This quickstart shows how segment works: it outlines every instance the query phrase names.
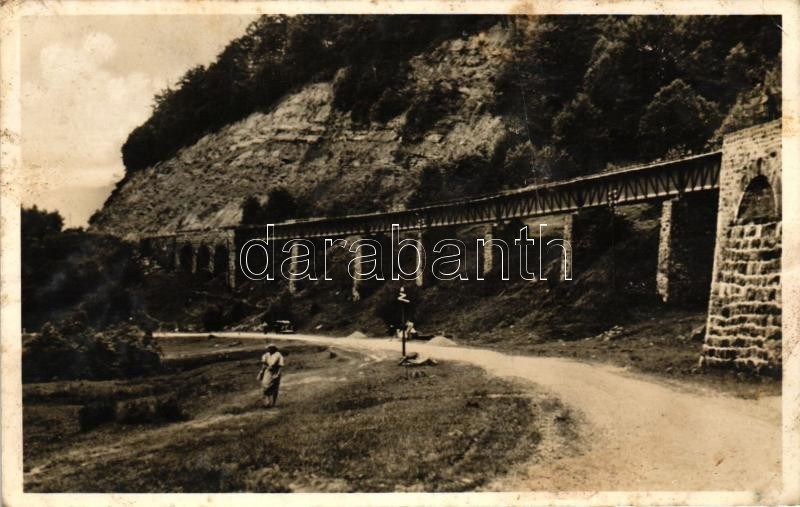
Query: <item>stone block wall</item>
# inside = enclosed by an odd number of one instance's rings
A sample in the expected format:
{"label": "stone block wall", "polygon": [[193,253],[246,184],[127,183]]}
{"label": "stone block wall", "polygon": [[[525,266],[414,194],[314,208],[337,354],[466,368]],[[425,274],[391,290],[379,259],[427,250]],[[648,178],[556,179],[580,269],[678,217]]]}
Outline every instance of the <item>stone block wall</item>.
{"label": "stone block wall", "polygon": [[757,371],[767,369],[778,370],[781,364],[781,122],[772,122],[734,133],[724,139],[714,265],[705,341],[700,362],[704,366],[729,365]]}

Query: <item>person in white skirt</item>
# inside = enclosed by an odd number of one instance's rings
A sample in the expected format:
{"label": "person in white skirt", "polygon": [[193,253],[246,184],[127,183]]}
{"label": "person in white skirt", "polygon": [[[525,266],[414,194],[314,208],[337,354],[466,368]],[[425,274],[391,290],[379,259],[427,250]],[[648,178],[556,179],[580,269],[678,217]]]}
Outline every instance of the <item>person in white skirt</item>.
{"label": "person in white skirt", "polygon": [[280,383],[281,375],[284,364],[284,359],[282,355],[274,344],[267,345],[266,353],[261,357],[262,366],[258,376],[263,389],[264,403],[267,408],[273,407],[276,405]]}

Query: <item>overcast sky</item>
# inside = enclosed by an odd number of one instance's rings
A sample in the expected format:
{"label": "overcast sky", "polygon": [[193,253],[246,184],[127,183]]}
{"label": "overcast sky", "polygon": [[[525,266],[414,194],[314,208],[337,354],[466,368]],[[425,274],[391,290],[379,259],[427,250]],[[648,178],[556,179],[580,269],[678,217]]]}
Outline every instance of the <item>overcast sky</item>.
{"label": "overcast sky", "polygon": [[129,132],[149,118],[154,94],[177,82],[181,75],[194,65],[211,63],[230,40],[241,35],[255,16],[49,16],[24,18],[22,24],[22,158],[26,189],[23,204],[62,212],[67,226],[84,226],[94,210],[98,209],[124,172],[120,150]]}

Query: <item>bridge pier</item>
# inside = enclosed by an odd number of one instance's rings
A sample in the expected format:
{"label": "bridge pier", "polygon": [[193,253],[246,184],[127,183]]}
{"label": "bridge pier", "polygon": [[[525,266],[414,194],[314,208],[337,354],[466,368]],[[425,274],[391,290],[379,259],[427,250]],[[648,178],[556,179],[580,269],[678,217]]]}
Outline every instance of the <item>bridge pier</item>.
{"label": "bridge pier", "polygon": [[[566,215],[564,219],[563,239],[570,244],[572,256],[572,279],[576,277],[581,267],[588,265],[592,262],[592,257],[606,250],[619,240],[623,229],[624,218],[615,215],[608,207],[585,209]],[[562,263],[561,274],[564,279],[564,267]]]}
{"label": "bridge pier", "polygon": [[496,237],[496,230],[499,224],[496,223],[485,226],[483,237],[483,241],[481,269],[481,276],[485,277],[493,270],[495,262],[493,246],[493,242]]}
{"label": "bridge pier", "polygon": [[[324,245],[320,245],[320,241],[308,238],[297,238],[285,242],[280,250],[287,255],[281,263],[281,278],[286,278],[288,292],[293,295],[297,294],[301,288],[306,286],[318,280],[317,267],[321,259],[319,249],[324,247]],[[288,269],[283,272],[283,263],[288,257]],[[288,252],[284,251],[288,245]]]}
{"label": "bridge pier", "polygon": [[514,230],[519,220],[489,223],[483,227],[480,254],[480,267],[479,274],[481,278],[493,277],[508,280],[513,276],[512,263],[512,253],[516,248],[514,242],[516,230]]}
{"label": "bridge pier", "polygon": [[[363,274],[362,265],[363,253],[361,248],[356,249],[353,267],[354,276],[352,281],[351,296],[352,301],[360,301],[361,297],[361,286],[364,281],[360,278]],[[357,240],[362,239],[359,237],[354,239]]]}
{"label": "bridge pier", "polygon": [[[289,272],[293,275],[297,273],[298,267],[298,263],[297,256],[299,253],[299,247],[297,243],[293,242],[290,248],[290,265]],[[289,276],[287,280],[288,284],[288,292],[293,295],[297,293],[298,287],[297,289],[298,281],[293,276]]]}
{"label": "bridge pier", "polygon": [[366,247],[358,248],[352,253],[348,253],[346,262],[351,262],[351,255],[353,265],[352,276],[351,297],[353,301],[358,301],[385,281],[391,279],[392,268],[395,261],[392,255],[392,239],[384,233],[375,233],[362,236],[353,236],[346,238],[348,251],[357,240],[370,240],[370,244],[374,245],[377,250],[378,259],[370,259],[365,262],[370,262],[374,260],[378,263],[376,267],[377,271],[374,277],[366,279],[360,278],[365,274],[364,267],[365,257],[371,257],[372,252],[369,248],[368,256],[363,255]]}
{"label": "bridge pier", "polygon": [[226,278],[227,284],[230,289],[235,289],[237,284],[237,249],[234,231],[229,231],[226,235],[224,246],[226,253]]}
{"label": "bridge pier", "polygon": [[[413,282],[418,287],[422,287],[425,282],[425,271],[429,262],[426,256],[428,247],[425,243],[424,235],[422,229],[400,232],[393,232],[391,240],[392,242],[390,251],[385,253],[390,255],[393,268],[391,272],[394,276],[398,276],[402,279],[407,279],[413,273]],[[391,277],[390,273],[386,273],[387,279]]]}
{"label": "bridge pier", "polygon": [[776,121],[730,134],[724,138],[720,182],[720,192],[714,264],[705,340],[700,361],[702,366],[731,365],[758,371],[764,369],[779,371],[782,365],[781,292],[782,215],[781,208],[781,123]]}
{"label": "bridge pier", "polygon": [[214,249],[212,246],[208,246],[209,253],[207,261],[207,270],[210,275],[213,275],[215,271],[214,256]]}
{"label": "bridge pier", "polygon": [[662,202],[656,281],[657,292],[663,302],[680,305],[706,303],[711,280],[716,214],[716,192],[712,197],[702,196],[684,196]]}
{"label": "bridge pier", "polygon": [[184,268],[181,263],[181,251],[182,247],[176,242],[173,248],[173,260],[172,264],[175,272],[179,271]]}
{"label": "bridge pier", "polygon": [[419,287],[423,287],[425,280],[425,271],[427,267],[426,263],[429,261],[426,258],[427,246],[424,240],[424,234],[421,229],[411,234],[410,233],[411,238],[417,240],[423,249],[416,252],[414,262],[419,269],[416,270],[415,286]]}

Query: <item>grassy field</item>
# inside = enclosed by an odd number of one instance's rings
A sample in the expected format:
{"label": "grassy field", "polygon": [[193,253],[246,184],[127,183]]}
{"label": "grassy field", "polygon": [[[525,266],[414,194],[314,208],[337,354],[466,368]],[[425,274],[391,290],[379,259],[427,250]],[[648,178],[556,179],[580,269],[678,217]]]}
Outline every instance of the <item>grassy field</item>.
{"label": "grassy field", "polygon": [[[537,449],[554,429],[567,442],[577,438],[574,416],[556,400],[523,386],[489,377],[479,368],[451,363],[408,370],[397,365],[393,358],[368,357],[337,349],[293,343],[284,346],[287,366],[277,409],[262,409],[256,377],[258,353],[251,345],[218,339],[199,338],[189,341],[165,340],[162,344],[172,371],[163,375],[123,381],[91,382],[55,382],[25,385],[24,398],[25,491],[120,492],[459,491],[472,490],[536,457]],[[136,412],[130,406],[154,409]]]}

